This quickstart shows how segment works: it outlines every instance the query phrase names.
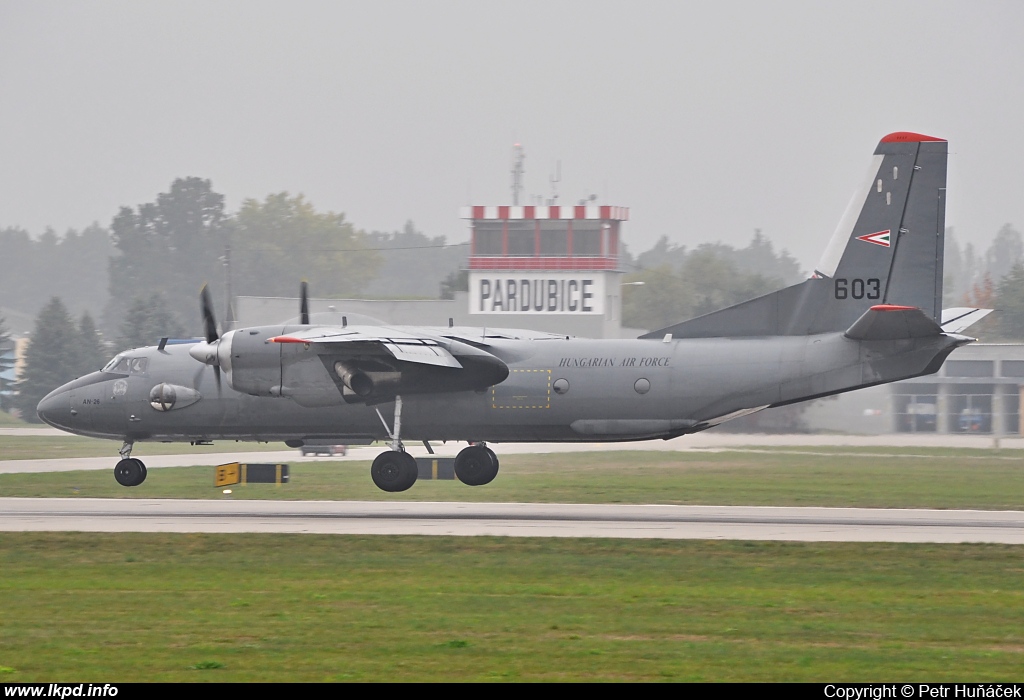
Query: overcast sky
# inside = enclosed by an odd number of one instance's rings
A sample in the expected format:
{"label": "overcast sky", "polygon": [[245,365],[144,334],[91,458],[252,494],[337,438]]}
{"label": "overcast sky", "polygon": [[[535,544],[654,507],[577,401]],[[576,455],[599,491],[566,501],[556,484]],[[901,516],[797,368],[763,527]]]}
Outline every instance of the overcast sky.
{"label": "overcast sky", "polygon": [[81,228],[96,220],[107,226],[119,207],[151,201],[178,176],[208,177],[234,210],[243,199],[283,191],[303,193],[321,210],[339,211],[365,230],[395,230],[411,219],[426,233],[464,241],[463,204],[510,204],[511,145],[521,141],[526,151],[526,193],[550,196],[549,176],[560,159],[562,201],[568,204],[593,193],[604,203],[631,207],[624,239],[635,252],[648,248],[660,235],[691,246],[712,239],[743,246],[758,227],[810,268],[818,258],[883,134],[911,129],[950,141],[948,220],[962,240],[985,246],[1003,223],[1024,224],[1024,2],[595,2],[253,2],[108,2],[0,0],[0,226]]}

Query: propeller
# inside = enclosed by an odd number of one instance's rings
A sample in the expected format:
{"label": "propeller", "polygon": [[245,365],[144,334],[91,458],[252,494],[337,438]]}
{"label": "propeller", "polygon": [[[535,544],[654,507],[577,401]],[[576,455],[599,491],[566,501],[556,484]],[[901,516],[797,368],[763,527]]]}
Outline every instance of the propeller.
{"label": "propeller", "polygon": [[213,305],[208,285],[204,284],[201,290],[201,310],[204,328],[205,337],[207,343],[212,344],[218,340],[219,336],[216,325],[213,309]]}
{"label": "propeller", "polygon": [[310,325],[308,295],[308,284],[304,279],[300,285],[300,318],[299,323],[303,325]]}
{"label": "propeller", "polygon": [[208,285],[204,284],[200,294],[201,309],[206,347],[202,350],[205,356],[201,357],[190,352],[197,359],[213,366],[218,395],[221,396],[221,369],[217,361],[216,346],[220,338],[213,310],[213,305]]}

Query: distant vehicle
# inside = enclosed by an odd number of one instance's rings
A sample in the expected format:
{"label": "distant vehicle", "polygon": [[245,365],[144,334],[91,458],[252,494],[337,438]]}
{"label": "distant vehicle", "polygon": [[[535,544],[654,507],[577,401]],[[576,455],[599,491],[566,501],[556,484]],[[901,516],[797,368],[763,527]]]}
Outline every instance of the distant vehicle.
{"label": "distant vehicle", "polygon": [[310,444],[306,443],[300,449],[302,456],[314,455],[343,456],[347,455],[347,445],[341,444]]}
{"label": "distant vehicle", "polygon": [[963,432],[981,432],[983,425],[983,414],[980,408],[974,407],[962,409],[959,416],[959,429]]}
{"label": "distant vehicle", "polygon": [[907,408],[907,430],[912,432],[924,430],[925,431],[935,431],[937,427],[937,408],[935,403],[925,402],[920,403],[912,403]]}

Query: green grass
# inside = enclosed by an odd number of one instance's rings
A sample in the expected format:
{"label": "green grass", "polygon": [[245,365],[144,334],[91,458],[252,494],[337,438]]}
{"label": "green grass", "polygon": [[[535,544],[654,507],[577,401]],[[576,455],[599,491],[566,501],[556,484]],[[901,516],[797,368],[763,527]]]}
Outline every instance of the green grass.
{"label": "green grass", "polygon": [[[122,442],[67,435],[25,436],[0,435],[0,460],[45,459],[96,457],[108,457],[115,459]],[[148,455],[191,454],[202,452],[253,452],[289,450],[283,443],[269,443],[218,441],[212,446],[193,446],[188,443],[136,443],[132,455],[136,457],[144,457]]]}
{"label": "green grass", "polygon": [[4,682],[513,680],[870,681],[916,678],[932,681],[1003,681],[1018,678],[1024,665],[1024,606],[1022,549],[1012,546],[470,538],[122,534],[4,533],[0,541],[0,659]]}
{"label": "green grass", "polygon": [[[456,481],[419,481],[407,493],[387,494],[377,489],[369,478],[369,462],[304,462],[291,464],[291,483],[284,485],[241,485],[233,488],[232,498],[342,500],[426,500],[511,502],[664,503],[724,505],[777,505],[1005,509],[1024,509],[1024,461],[977,449],[971,456],[930,454],[923,457],[872,457],[836,453],[830,456],[763,452],[680,453],[660,452],[606,452],[504,456],[498,478],[488,486],[468,487]],[[137,498],[223,498],[221,490],[213,487],[213,467],[151,469],[144,485],[129,489],[118,486],[108,470],[0,475],[0,496],[63,496]]]}

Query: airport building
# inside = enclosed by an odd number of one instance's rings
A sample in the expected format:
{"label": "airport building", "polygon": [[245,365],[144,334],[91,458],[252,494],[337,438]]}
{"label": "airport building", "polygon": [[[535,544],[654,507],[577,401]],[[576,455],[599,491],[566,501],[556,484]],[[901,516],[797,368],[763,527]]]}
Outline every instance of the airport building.
{"label": "airport building", "polygon": [[1024,344],[990,344],[978,343],[959,348],[949,357],[937,374],[897,383],[890,387],[891,399],[892,431],[897,432],[969,433],[1001,435],[1023,435],[1021,400],[1024,390]]}

